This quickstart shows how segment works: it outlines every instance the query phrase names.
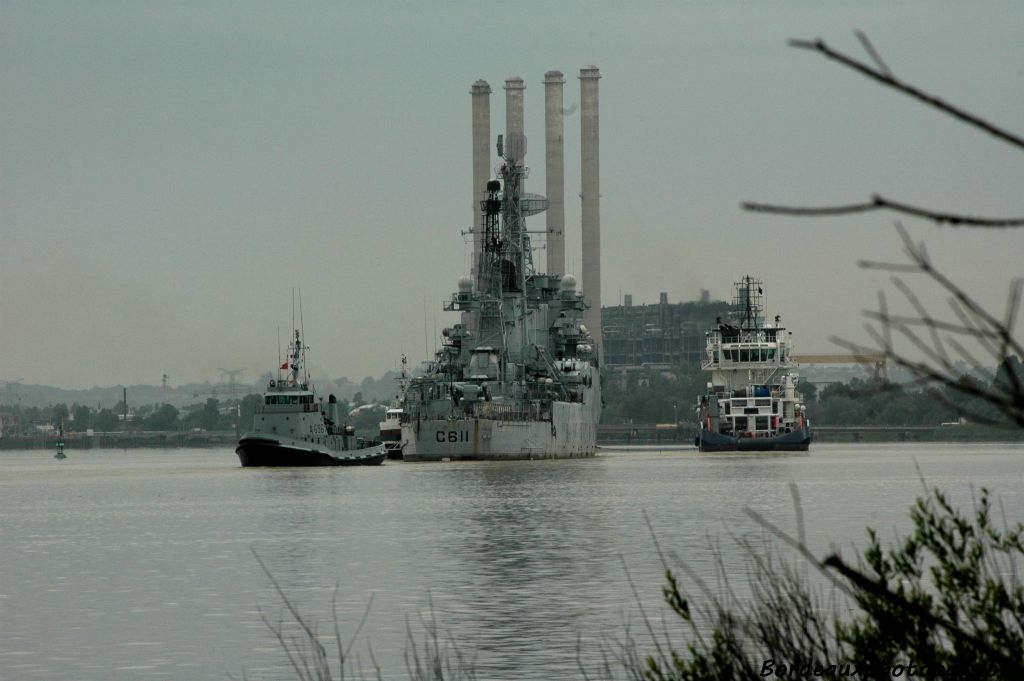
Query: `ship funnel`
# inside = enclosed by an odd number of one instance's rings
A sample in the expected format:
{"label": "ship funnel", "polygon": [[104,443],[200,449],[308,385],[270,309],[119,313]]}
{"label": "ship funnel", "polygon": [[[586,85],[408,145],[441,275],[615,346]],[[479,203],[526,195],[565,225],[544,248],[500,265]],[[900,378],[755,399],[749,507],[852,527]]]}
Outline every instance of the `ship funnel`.
{"label": "ship funnel", "polygon": [[330,394],[328,400],[328,417],[333,423],[337,424],[339,421],[339,406],[336,398],[334,394]]}

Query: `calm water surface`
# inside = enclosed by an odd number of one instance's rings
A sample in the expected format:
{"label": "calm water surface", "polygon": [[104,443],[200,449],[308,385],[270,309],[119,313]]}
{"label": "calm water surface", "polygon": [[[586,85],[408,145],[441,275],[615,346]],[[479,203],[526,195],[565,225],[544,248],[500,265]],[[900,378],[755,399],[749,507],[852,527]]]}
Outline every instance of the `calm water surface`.
{"label": "calm water surface", "polygon": [[[659,611],[662,571],[645,514],[659,542],[712,583],[715,576],[714,542],[729,574],[742,581],[749,564],[735,537],[764,545],[764,534],[742,509],[750,507],[790,531],[796,527],[789,483],[798,484],[810,545],[819,552],[864,545],[866,525],[880,528],[883,539],[909,526],[905,512],[922,489],[920,475],[961,504],[970,504],[972,488],[988,487],[1000,499],[1010,522],[1024,520],[1024,449],[1019,445],[817,445],[809,455],[701,455],[690,449],[606,449],[592,460],[490,463],[406,464],[394,461],[375,469],[242,469],[231,450],[75,450],[61,463],[46,451],[0,452],[0,679],[170,679],[293,679],[260,611],[275,619],[282,605],[252,554],[255,550],[300,608],[327,626],[334,585],[343,635],[351,636],[372,595],[372,611],[354,649],[369,668],[368,641],[386,679],[403,678],[408,627],[419,633],[430,619],[466,653],[476,658],[482,679],[575,679],[577,639],[589,653],[636,621],[642,605],[648,614]],[[639,593],[631,593],[627,569]]]}

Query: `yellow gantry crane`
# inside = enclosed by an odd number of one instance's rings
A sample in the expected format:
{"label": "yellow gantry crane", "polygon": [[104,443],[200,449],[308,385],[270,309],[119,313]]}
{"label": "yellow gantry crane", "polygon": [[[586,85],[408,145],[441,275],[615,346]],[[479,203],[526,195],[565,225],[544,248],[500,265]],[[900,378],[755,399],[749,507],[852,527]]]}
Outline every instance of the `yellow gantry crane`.
{"label": "yellow gantry crane", "polygon": [[875,378],[879,380],[887,380],[887,359],[885,354],[878,354],[866,353],[864,354],[804,354],[794,355],[790,358],[800,365],[823,364],[859,364],[873,368]]}

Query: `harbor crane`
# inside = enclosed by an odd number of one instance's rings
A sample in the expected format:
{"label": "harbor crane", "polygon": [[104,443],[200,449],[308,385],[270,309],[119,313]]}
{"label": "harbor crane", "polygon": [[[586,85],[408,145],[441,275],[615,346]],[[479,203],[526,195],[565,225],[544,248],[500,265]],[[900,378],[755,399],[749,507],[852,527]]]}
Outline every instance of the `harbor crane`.
{"label": "harbor crane", "polygon": [[804,365],[839,364],[844,364],[848,365],[855,364],[866,366],[873,369],[875,379],[882,380],[887,380],[887,356],[880,353],[875,354],[867,353],[865,354],[805,354],[793,355],[792,359],[799,364]]}

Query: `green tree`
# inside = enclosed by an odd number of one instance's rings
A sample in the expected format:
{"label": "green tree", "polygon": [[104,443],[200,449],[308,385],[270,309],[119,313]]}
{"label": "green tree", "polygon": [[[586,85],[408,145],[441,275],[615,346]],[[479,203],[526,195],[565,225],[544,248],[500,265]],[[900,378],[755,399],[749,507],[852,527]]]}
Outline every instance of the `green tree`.
{"label": "green tree", "polygon": [[218,429],[220,419],[219,408],[219,401],[215,398],[211,397],[206,400],[199,421],[201,427],[206,430],[214,430]]}
{"label": "green tree", "polygon": [[69,421],[69,409],[66,403],[60,403],[50,407],[50,422],[54,427],[58,427],[62,424],[60,423]]}
{"label": "green tree", "polygon": [[90,423],[92,412],[88,406],[82,405],[76,405],[73,410],[74,420],[74,425],[76,430],[81,432],[86,430],[90,427]]}
{"label": "green tree", "polygon": [[93,429],[103,432],[108,432],[116,430],[119,424],[119,415],[110,409],[104,408],[97,412],[92,418]]}
{"label": "green tree", "polygon": [[805,402],[810,403],[814,403],[817,399],[817,387],[815,384],[808,381],[800,381],[796,388],[799,393],[803,396]]}
{"label": "green tree", "polygon": [[256,408],[263,403],[263,397],[258,394],[251,394],[244,397],[241,401],[239,409],[239,429],[243,431],[248,430],[252,426]]}
{"label": "green tree", "polygon": [[[1024,523],[1004,530],[992,522],[989,495],[984,489],[970,516],[956,509],[939,490],[934,490],[911,509],[914,532],[894,547],[884,548],[869,528],[869,544],[856,568],[834,553],[819,562],[800,541],[787,536],[753,513],[756,520],[795,547],[836,586],[837,592],[828,597],[809,585],[805,574],[794,566],[754,553],[753,603],[741,603],[732,590],[695,615],[673,569],[666,567],[665,599],[672,611],[692,628],[694,636],[684,652],[672,649],[643,654],[630,645],[624,658],[630,678],[645,681],[719,681],[777,677],[851,677],[885,680],[901,676],[935,679],[1024,679],[1024,587],[1014,566],[1024,557]],[[713,625],[710,638],[700,634],[701,614]],[[826,601],[840,599],[834,608],[825,607]]]}
{"label": "green tree", "polygon": [[178,419],[179,413],[178,409],[169,404],[163,404],[145,419],[144,424],[145,429],[150,430],[165,431],[178,430],[179,424]]}

